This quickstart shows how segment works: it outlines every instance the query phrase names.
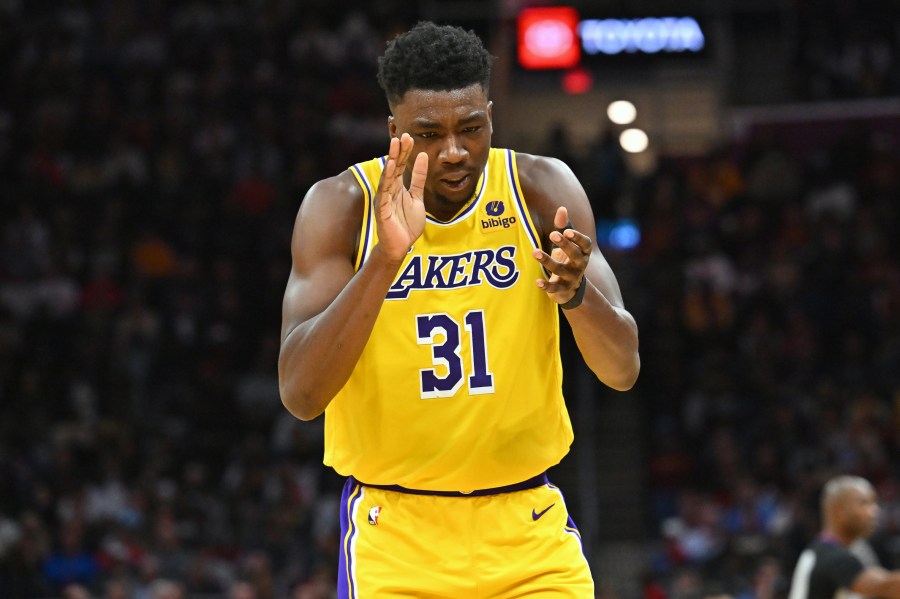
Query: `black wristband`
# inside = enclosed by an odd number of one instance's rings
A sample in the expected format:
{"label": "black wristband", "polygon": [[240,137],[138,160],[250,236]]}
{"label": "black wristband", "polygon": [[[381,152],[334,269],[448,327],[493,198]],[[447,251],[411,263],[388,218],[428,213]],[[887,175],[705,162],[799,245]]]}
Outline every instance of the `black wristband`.
{"label": "black wristband", "polygon": [[581,305],[584,297],[586,286],[586,276],[582,275],[581,284],[572,298],[563,304],[559,304],[560,308],[567,310],[573,309]]}

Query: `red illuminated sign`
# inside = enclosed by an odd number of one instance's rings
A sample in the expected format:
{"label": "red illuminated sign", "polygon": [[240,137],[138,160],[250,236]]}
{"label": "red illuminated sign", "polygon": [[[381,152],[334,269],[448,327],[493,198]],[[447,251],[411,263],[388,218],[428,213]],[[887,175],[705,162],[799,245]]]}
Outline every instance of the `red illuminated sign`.
{"label": "red illuminated sign", "polygon": [[567,94],[574,95],[582,94],[590,91],[593,86],[593,78],[590,72],[586,69],[580,67],[567,71],[562,78],[562,88]]}
{"label": "red illuminated sign", "polygon": [[579,14],[573,7],[540,7],[521,10],[518,17],[518,51],[519,63],[526,69],[560,69],[571,68],[580,62],[580,44],[578,33]]}

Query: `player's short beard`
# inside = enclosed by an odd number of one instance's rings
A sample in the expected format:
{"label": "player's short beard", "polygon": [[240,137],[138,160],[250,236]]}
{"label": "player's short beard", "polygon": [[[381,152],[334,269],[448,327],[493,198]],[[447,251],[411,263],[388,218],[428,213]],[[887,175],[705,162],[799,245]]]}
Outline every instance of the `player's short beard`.
{"label": "player's short beard", "polygon": [[433,201],[439,206],[451,208],[458,208],[470,201],[474,193],[474,188],[466,197],[465,201],[459,202],[455,202],[445,195],[439,192],[433,191]]}
{"label": "player's short beard", "polygon": [[445,195],[440,193],[435,193],[434,196],[435,203],[441,206],[450,206],[453,204],[449,198]]}

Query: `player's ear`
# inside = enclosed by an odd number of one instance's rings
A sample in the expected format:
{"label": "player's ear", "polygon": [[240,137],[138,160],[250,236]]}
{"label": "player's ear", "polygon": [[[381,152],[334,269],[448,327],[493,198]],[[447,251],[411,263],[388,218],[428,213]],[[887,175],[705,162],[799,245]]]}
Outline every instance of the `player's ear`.
{"label": "player's ear", "polygon": [[487,105],[487,113],[489,128],[490,133],[493,134],[492,115],[493,102],[489,101]]}
{"label": "player's ear", "polygon": [[389,135],[391,138],[396,137],[397,127],[395,123],[394,117],[392,115],[388,117],[388,121]]}

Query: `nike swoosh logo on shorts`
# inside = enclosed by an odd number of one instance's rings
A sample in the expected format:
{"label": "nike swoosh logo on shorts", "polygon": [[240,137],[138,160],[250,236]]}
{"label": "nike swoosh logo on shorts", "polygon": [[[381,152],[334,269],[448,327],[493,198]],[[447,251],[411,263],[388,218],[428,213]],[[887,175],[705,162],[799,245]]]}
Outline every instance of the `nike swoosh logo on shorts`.
{"label": "nike swoosh logo on shorts", "polygon": [[554,503],[539,512],[535,512],[533,508],[532,512],[532,516],[534,522],[535,521],[542,517],[543,515],[555,505],[555,503]]}

